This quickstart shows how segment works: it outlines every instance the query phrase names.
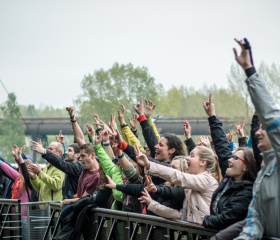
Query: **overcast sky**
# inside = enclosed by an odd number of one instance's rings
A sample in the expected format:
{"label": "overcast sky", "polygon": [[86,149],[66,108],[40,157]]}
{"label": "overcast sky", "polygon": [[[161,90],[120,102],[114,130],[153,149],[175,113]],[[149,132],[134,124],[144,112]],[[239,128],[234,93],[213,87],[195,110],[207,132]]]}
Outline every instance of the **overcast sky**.
{"label": "overcast sky", "polygon": [[[209,85],[227,86],[227,75],[234,60],[232,48],[238,46],[232,39],[247,37],[252,45],[254,61],[257,67],[262,60],[269,64],[275,63],[280,66],[280,36],[279,32],[280,14],[280,1],[274,0],[268,0],[264,1],[252,0],[217,1],[213,0],[195,1],[184,0],[180,1],[151,0],[131,1],[110,0],[98,1],[68,1],[3,0],[0,3],[0,78],[5,85],[9,92],[13,92],[17,95],[18,103],[23,105],[32,104],[38,107],[42,104],[58,107],[64,107],[72,104],[74,99],[81,93],[80,83],[85,75],[101,68],[107,70],[116,62],[123,64],[131,63],[135,66],[146,66],[157,83],[162,83],[165,89],[180,85],[200,87],[205,83]],[[0,104],[8,98],[0,84]]]}

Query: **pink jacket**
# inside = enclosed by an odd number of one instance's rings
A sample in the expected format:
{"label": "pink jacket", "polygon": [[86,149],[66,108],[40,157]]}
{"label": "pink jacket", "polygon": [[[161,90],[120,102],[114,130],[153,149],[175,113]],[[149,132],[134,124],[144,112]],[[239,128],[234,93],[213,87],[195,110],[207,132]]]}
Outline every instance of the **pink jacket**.
{"label": "pink jacket", "polygon": [[[3,161],[0,165],[0,167],[9,177],[15,181],[19,178],[20,178],[20,173],[15,170],[5,163]],[[25,188],[23,191],[19,190],[16,198],[21,200],[21,203],[29,202],[28,196]],[[21,217],[22,219],[26,219],[27,217],[27,206],[25,205],[24,204],[21,208]],[[29,192],[29,196],[31,196],[31,191],[27,186],[27,188]],[[20,165],[18,161],[17,162],[20,169]]]}
{"label": "pink jacket", "polygon": [[147,172],[153,176],[157,176],[178,186],[185,188],[185,194],[186,214],[187,214],[186,219],[184,219],[183,206],[180,211],[164,206],[155,201],[153,201],[149,204],[148,209],[158,215],[167,218],[171,218],[186,220],[192,222],[201,223],[206,215],[210,215],[210,205],[212,196],[214,192],[218,187],[218,183],[216,179],[210,173],[206,171],[199,174],[192,174],[184,173],[175,169],[151,162],[150,163],[150,168]]}

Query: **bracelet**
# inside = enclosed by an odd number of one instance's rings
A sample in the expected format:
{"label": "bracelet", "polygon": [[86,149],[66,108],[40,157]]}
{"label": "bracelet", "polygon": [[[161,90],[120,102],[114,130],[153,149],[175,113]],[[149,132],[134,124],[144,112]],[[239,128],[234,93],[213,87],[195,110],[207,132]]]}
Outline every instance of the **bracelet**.
{"label": "bracelet", "polygon": [[124,156],[123,152],[121,156],[116,156],[119,158],[123,158]]}
{"label": "bracelet", "polygon": [[95,137],[90,138],[91,141],[94,141],[95,139]]}
{"label": "bracelet", "polygon": [[110,141],[109,140],[105,142],[103,142],[103,146],[109,146],[110,145]]}
{"label": "bracelet", "polygon": [[152,118],[150,117],[148,118],[146,119],[149,120]]}
{"label": "bracelet", "polygon": [[65,205],[64,200],[62,201],[63,205]]}
{"label": "bracelet", "polygon": [[74,118],[76,116],[74,115],[69,117],[71,118],[70,119]]}
{"label": "bracelet", "polygon": [[71,120],[71,122],[78,122],[75,120]]}
{"label": "bracelet", "polygon": [[97,129],[101,129],[103,127],[99,126],[98,125]]}
{"label": "bracelet", "polygon": [[35,180],[37,177],[36,175],[35,178],[32,179],[31,177],[31,180]]}

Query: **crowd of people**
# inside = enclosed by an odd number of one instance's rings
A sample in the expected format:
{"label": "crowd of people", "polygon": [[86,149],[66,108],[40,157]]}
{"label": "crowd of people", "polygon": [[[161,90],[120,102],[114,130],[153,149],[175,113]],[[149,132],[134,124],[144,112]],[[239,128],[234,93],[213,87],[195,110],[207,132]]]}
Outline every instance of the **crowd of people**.
{"label": "crowd of people", "polygon": [[[97,207],[144,214],[149,214],[196,223],[207,228],[220,230],[213,239],[260,239],[264,236],[280,237],[280,210],[279,205],[280,189],[279,185],[280,153],[280,112],[252,64],[250,45],[246,42],[235,40],[241,48],[240,56],[234,48],[235,59],[244,70],[247,77],[245,81],[255,109],[251,124],[250,136],[248,140],[244,133],[245,122],[237,125],[235,130],[238,136],[239,147],[234,151],[231,132],[228,136],[224,133],[221,122],[216,114],[211,93],[203,104],[209,123],[209,137],[200,136],[198,143],[194,143],[191,134],[191,125],[186,121],[182,122],[182,131],[187,139],[183,142],[176,134],[168,133],[160,135],[151,117],[155,106],[153,102],[142,98],[134,107],[135,112],[129,122],[130,128],[125,121],[125,108],[122,104],[118,114],[119,125],[116,121],[116,114],[111,114],[111,120],[107,125],[95,113],[96,130],[91,124],[87,124],[88,143],[87,142],[74,114],[74,107],[67,107],[75,142],[65,149],[62,132],[57,137],[57,142],[53,142],[46,148],[39,142],[32,141],[31,149],[40,154],[47,163],[44,169],[33,163],[33,159],[23,154],[25,147],[13,146],[12,153],[18,166],[17,170],[1,158],[0,163],[0,175],[8,178],[2,191],[5,198],[19,199],[23,202],[46,201],[62,201],[61,205],[62,209],[60,217],[63,222],[63,227],[56,239],[75,239],[82,231],[74,226],[83,222],[76,221],[77,217],[84,219],[88,208]],[[22,221],[23,237],[27,240],[26,209],[22,208]],[[136,130],[139,121],[146,146],[141,146]]]}

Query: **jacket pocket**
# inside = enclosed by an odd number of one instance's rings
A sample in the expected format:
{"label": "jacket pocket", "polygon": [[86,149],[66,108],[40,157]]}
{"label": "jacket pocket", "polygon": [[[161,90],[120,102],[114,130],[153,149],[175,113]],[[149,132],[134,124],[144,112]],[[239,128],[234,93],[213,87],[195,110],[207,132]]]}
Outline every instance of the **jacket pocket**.
{"label": "jacket pocket", "polygon": [[197,204],[196,206],[197,210],[202,213],[202,214],[206,216],[208,214],[206,212],[201,209]]}
{"label": "jacket pocket", "polygon": [[277,177],[274,175],[278,173],[276,171],[273,171],[266,173],[260,185],[260,191],[261,197],[264,203],[266,203],[276,198],[277,198],[277,192],[275,186],[276,186],[280,183],[277,182]]}

